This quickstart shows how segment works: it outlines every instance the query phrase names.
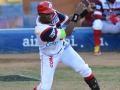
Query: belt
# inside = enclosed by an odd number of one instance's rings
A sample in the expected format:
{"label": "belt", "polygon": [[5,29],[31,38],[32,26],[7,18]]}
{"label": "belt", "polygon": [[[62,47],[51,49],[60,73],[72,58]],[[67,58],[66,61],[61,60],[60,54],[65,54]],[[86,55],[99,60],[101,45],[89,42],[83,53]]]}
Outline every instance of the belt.
{"label": "belt", "polygon": [[56,53],[59,54],[62,49],[62,48]]}

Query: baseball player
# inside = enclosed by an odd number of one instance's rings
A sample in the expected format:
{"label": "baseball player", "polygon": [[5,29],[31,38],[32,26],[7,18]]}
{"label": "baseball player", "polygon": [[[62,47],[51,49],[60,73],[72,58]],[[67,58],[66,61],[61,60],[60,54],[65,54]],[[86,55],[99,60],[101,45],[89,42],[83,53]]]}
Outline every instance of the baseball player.
{"label": "baseball player", "polygon": [[95,45],[94,50],[94,55],[99,55],[101,54],[100,45],[100,41],[101,33],[109,33],[113,34],[120,33],[120,0],[98,0],[98,3],[96,5],[96,10],[94,12],[94,17],[95,19],[93,23],[94,35],[94,41]]}
{"label": "baseball player", "polygon": [[36,87],[35,86],[34,90],[51,90],[55,70],[59,62],[71,67],[72,68],[82,76],[91,89],[92,90],[100,90],[98,83],[93,73],[92,72],[91,68],[89,68],[88,64],[85,63],[83,59],[79,56],[77,52],[75,52],[73,48],[66,42],[64,38],[67,36],[69,36],[72,32],[78,20],[88,14],[89,9],[85,9],[84,11],[84,4],[80,2],[75,10],[74,14],[70,22],[66,28],[64,29],[63,30],[62,25],[68,20],[68,16],[64,15],[52,8],[52,4],[51,3],[47,1],[44,1],[37,5],[38,18],[37,16],[36,22],[35,33],[38,41],[39,47],[39,52],[41,63],[41,80],[40,84]]}

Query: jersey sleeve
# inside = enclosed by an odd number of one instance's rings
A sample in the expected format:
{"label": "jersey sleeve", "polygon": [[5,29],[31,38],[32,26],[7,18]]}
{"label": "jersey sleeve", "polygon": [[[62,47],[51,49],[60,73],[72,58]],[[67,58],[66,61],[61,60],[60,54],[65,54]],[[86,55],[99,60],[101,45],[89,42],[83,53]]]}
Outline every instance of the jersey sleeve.
{"label": "jersey sleeve", "polygon": [[61,26],[68,20],[68,16],[60,13],[57,11],[58,16],[60,20]]}
{"label": "jersey sleeve", "polygon": [[102,4],[99,0],[96,4],[96,10],[94,12],[94,18],[97,19],[101,19],[102,18],[102,14],[103,10]]}
{"label": "jersey sleeve", "polygon": [[[66,34],[64,29],[60,29],[49,27],[45,28],[41,33],[40,31],[39,37],[42,41],[47,42],[52,42],[58,40],[59,40],[66,37]],[[35,29],[37,30],[41,28],[39,28],[39,27]]]}

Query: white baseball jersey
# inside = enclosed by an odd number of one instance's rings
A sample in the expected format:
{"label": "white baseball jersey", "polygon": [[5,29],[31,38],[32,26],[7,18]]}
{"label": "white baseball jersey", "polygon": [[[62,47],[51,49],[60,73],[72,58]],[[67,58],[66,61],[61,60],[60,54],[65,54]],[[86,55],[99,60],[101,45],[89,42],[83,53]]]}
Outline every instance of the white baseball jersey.
{"label": "white baseball jersey", "polygon": [[39,36],[38,34],[37,36],[39,47],[40,52],[46,55],[52,55],[56,54],[61,51],[61,50],[63,47],[64,42],[63,44],[64,39],[60,39],[61,32],[60,31],[60,30],[63,24],[68,20],[68,16],[58,13],[60,12],[55,11],[54,14],[52,24],[46,24],[42,23],[39,19],[40,17],[38,16],[36,20],[36,25],[35,30],[39,30],[40,32]]}
{"label": "white baseball jersey", "polygon": [[96,5],[96,11],[95,9],[94,15],[99,15],[108,16],[112,13],[118,16],[120,16],[120,0],[115,0],[115,2],[114,3],[110,3],[106,1],[108,0],[99,0],[97,4]]}
{"label": "white baseball jersey", "polygon": [[41,68],[41,83],[37,86],[37,90],[51,90],[51,88],[53,80],[55,70],[59,62],[60,62],[66,65],[71,67],[72,68],[77,72],[83,77],[89,77],[92,73],[91,67],[90,69],[88,65],[88,64],[85,63],[83,59],[79,56],[77,52],[75,52],[73,48],[63,39],[60,39],[60,35],[61,33],[59,28],[68,20],[68,16],[58,13],[60,12],[55,12],[53,19],[52,24],[44,24],[41,22],[39,20],[40,17],[37,18],[36,21],[37,27],[36,25],[35,30],[40,31],[39,35],[38,33],[37,36],[37,37],[39,45],[40,52]]}
{"label": "white baseball jersey", "polygon": [[110,16],[110,14],[115,14],[119,19],[120,17],[120,0],[115,0],[115,2],[113,3],[107,2],[107,0],[98,0],[98,3],[96,5],[96,10],[94,12],[95,17],[100,18],[95,20],[94,19],[93,25],[94,26],[92,26],[94,30],[101,30],[103,34],[104,33],[110,33],[115,34],[120,32],[120,22],[118,22],[114,25],[109,18],[109,20],[101,20],[102,15],[103,16],[107,17],[105,16]]}
{"label": "white baseball jersey", "polygon": [[[92,83],[95,78],[90,67],[89,67],[87,63],[85,63],[83,59],[81,57],[72,47],[72,46],[67,43],[64,38],[66,37],[66,33],[64,29],[62,29],[63,24],[68,20],[68,16],[62,14],[57,11],[54,11],[54,14],[52,19],[52,23],[50,24],[48,24],[41,22],[42,17],[38,16],[36,20],[35,35],[36,33],[37,39],[39,46],[40,63],[40,71],[41,76],[40,83],[35,89],[36,90],[52,90],[52,85],[55,71],[58,64],[60,62],[65,65],[70,67],[80,75],[82,76],[88,85],[91,85],[88,82],[91,81]],[[41,8],[42,6],[39,8],[44,9],[46,9],[46,6],[45,8]],[[74,22],[72,27],[76,24]],[[70,28],[70,24],[69,23],[68,28]],[[50,14],[50,18],[51,16],[53,14]],[[91,88],[93,86],[89,87]],[[96,86],[97,88],[97,83]]]}

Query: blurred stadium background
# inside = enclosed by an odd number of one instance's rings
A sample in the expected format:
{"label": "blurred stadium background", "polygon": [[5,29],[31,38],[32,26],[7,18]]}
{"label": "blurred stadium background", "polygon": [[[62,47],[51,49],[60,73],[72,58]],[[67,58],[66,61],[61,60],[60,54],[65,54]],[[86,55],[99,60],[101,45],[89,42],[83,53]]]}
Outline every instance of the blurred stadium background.
{"label": "blurred stadium background", "polygon": [[[36,8],[39,2],[44,1],[46,0],[0,0],[0,38],[3,38],[1,39],[0,40],[0,53],[14,53],[18,52],[22,53],[27,52],[38,52],[38,48],[36,40],[36,35],[35,37],[34,31],[35,23],[37,15],[37,11]],[[77,24],[74,32],[73,32],[71,36],[66,38],[73,48],[77,51],[92,51],[92,53],[94,49],[93,30],[91,26],[92,26],[93,18],[93,12],[89,14],[85,17],[86,18],[81,19]],[[84,0],[47,0],[45,1],[49,1],[53,4],[53,8],[54,8],[60,12],[67,15],[71,15],[73,14],[76,7],[80,1],[84,2],[87,6],[89,4]],[[102,34],[101,39],[101,44],[100,44],[102,51],[120,51],[120,34]],[[95,2],[98,0],[88,0],[91,2]],[[113,42],[114,40],[114,44]]]}
{"label": "blurred stadium background", "polygon": [[[36,7],[39,2],[43,1],[45,0],[0,0],[0,76],[13,75],[21,75],[29,77],[31,77],[39,79],[39,63],[38,46],[36,42],[37,41],[34,32],[35,21],[37,16]],[[92,13],[91,13],[77,23],[76,29],[71,36],[66,39],[76,51],[80,51],[80,53],[79,53],[87,63],[91,66],[92,66],[93,70],[97,77],[100,84],[102,90],[120,90],[120,76],[119,78],[120,72],[120,66],[120,56],[118,52],[111,53],[111,51],[120,51],[120,34],[115,35],[109,34],[102,35],[101,40],[101,45],[102,51],[108,51],[108,53],[104,52],[103,53],[102,55],[97,57],[93,56],[93,52],[94,46],[93,36],[92,21],[93,23]],[[76,74],[70,69],[60,64],[56,73],[55,77],[55,81],[53,84],[53,90],[80,90],[78,89],[84,90],[88,90],[88,88],[85,83],[84,83],[82,78],[78,79],[79,76]],[[52,3],[54,8],[64,14],[70,15],[74,13],[74,10],[78,4],[79,1],[80,1],[84,2],[87,6],[87,4],[84,0],[46,0],[51,2]],[[32,90],[35,86],[39,84],[39,80],[38,82],[31,81],[25,82],[1,82],[1,79],[0,82],[0,90],[11,90],[15,90],[17,87],[17,90]],[[98,0],[88,0],[96,2]],[[85,53],[83,52],[81,51],[85,51]],[[16,81],[16,76],[15,79]]]}
{"label": "blurred stadium background", "polygon": [[[37,12],[36,8],[37,4],[41,2],[41,1],[45,1],[45,0],[0,0],[0,29],[11,28],[34,28],[35,24],[36,16],[37,16]],[[46,1],[50,1],[53,5],[54,8],[62,13],[69,15],[73,14],[77,4],[78,4],[79,1],[81,1],[87,4],[85,1],[86,0],[73,0],[75,1],[71,0],[47,0]],[[80,25],[84,27],[89,27],[93,24],[91,22],[93,21],[92,16],[92,14],[89,14],[84,20],[81,24],[81,22],[78,22],[77,27],[81,26]],[[95,0],[89,0],[92,1],[97,1]],[[86,21],[87,19],[87,23]]]}

